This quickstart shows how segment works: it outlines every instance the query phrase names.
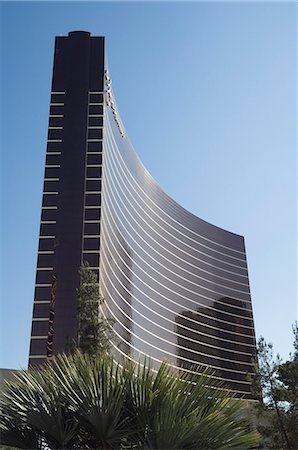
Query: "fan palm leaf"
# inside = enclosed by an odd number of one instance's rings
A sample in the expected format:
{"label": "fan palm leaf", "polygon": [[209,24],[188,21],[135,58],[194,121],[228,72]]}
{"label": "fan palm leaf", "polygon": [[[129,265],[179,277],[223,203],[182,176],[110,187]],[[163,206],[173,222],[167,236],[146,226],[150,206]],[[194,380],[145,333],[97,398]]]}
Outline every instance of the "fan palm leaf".
{"label": "fan palm leaf", "polygon": [[104,355],[100,358],[95,358],[78,353],[72,356],[61,355],[55,360],[50,369],[53,377],[57,383],[61,382],[61,390],[63,398],[67,399],[70,409],[81,425],[93,436],[95,448],[118,448],[124,436],[128,435],[130,431],[128,422],[128,418],[124,413],[124,404],[126,396],[126,381],[122,374],[119,366],[114,362],[113,358]]}
{"label": "fan palm leaf", "polygon": [[45,440],[53,448],[71,448],[71,442],[77,430],[77,421],[69,414],[65,405],[61,406],[61,393],[58,386],[55,384],[48,371],[42,371],[32,370],[27,372],[23,371],[16,375],[16,382],[10,384],[8,389],[4,392],[1,404],[1,414],[10,416],[12,421],[19,424],[21,430],[31,430],[30,436],[34,431],[37,440]]}
{"label": "fan palm leaf", "polygon": [[211,371],[204,371],[202,375],[197,370],[197,375],[183,374],[179,376],[164,362],[156,374],[146,367],[139,364],[136,369],[137,376],[131,377],[130,392],[134,409],[134,415],[137,419],[138,428],[144,434],[139,436],[144,448],[151,449],[169,449],[247,448],[257,442],[259,434],[247,432],[247,424],[243,418],[239,416],[240,401],[234,399],[232,393],[223,389],[223,385],[213,380]]}
{"label": "fan palm leaf", "polygon": [[34,430],[30,428],[14,418],[10,416],[6,415],[6,412],[2,410],[0,414],[0,428],[1,444],[6,446],[19,448],[24,449],[40,449],[40,441],[37,436]]}
{"label": "fan palm leaf", "polygon": [[14,383],[8,383],[0,399],[1,413],[1,444],[19,448],[54,449],[63,448],[132,449],[176,449],[183,450],[232,448],[243,449],[252,447],[258,440],[258,434],[248,432],[247,423],[242,413],[241,400],[236,399],[220,384],[214,381],[210,372],[206,371],[202,374],[198,372],[194,375],[178,374],[164,361],[157,372],[150,367],[150,361],[136,364],[126,361],[122,367],[109,356],[93,357],[78,352],[71,356],[61,355],[46,365],[40,370],[21,371]]}

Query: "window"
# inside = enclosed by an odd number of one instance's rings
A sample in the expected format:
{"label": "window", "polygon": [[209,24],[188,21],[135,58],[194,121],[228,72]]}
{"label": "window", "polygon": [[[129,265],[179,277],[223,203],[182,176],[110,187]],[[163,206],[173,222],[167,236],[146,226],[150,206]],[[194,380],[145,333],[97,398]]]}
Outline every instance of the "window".
{"label": "window", "polygon": [[103,126],[103,117],[89,117],[88,126],[91,127],[96,126],[94,127]]}
{"label": "window", "polygon": [[89,115],[102,115],[103,113],[103,106],[101,105],[90,105],[89,103]]}
{"label": "window", "polygon": [[100,167],[95,167],[87,166],[87,178],[101,178],[101,174],[102,168]]}
{"label": "window", "polygon": [[86,192],[91,191],[97,191],[95,192],[101,191],[101,180],[97,179],[99,180],[87,180],[86,183]]}
{"label": "window", "polygon": [[96,164],[97,165],[101,165],[102,163],[102,154],[100,153],[98,154],[88,154],[87,157],[87,165],[92,165]]}
{"label": "window", "polygon": [[88,132],[88,140],[93,139],[102,139],[103,135],[102,129],[90,129],[89,127]]}
{"label": "window", "polygon": [[101,213],[101,209],[99,208],[92,208],[88,209],[85,209],[85,221],[98,220],[100,220]]}
{"label": "window", "polygon": [[[87,235],[98,236],[100,233],[100,224],[99,222],[97,223],[85,223],[84,226],[84,235],[87,236]],[[88,211],[90,211],[89,209]]]}
{"label": "window", "polygon": [[86,197],[85,204],[87,206],[97,206],[101,204],[101,194],[90,194],[86,193]]}
{"label": "window", "polygon": [[84,238],[84,251],[93,250],[99,250],[100,240],[99,238]]}

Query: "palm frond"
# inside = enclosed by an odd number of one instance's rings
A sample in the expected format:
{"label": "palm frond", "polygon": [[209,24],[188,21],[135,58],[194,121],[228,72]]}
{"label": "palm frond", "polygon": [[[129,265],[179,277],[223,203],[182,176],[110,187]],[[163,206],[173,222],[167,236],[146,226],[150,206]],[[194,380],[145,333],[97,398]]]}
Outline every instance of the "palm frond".
{"label": "palm frond", "polygon": [[223,385],[214,380],[211,372],[198,370],[193,376],[175,371],[164,361],[157,372],[152,371],[150,360],[137,364],[127,361],[121,366],[108,356],[92,357],[78,352],[73,355],[60,355],[41,370],[22,371],[17,377],[15,383],[8,383],[0,399],[1,413],[1,443],[19,448],[37,448],[60,449],[64,448],[147,449],[175,449],[180,450],[211,449],[243,449],[252,447],[258,441],[258,434],[249,432],[241,404]]}
{"label": "palm frond", "polygon": [[129,432],[128,419],[124,414],[124,405],[126,394],[126,386],[125,381],[121,375],[121,371],[112,358],[105,356],[98,358],[93,358],[78,352],[71,357],[60,356],[55,360],[52,366],[52,374],[56,381],[63,380],[63,385],[61,386],[62,396],[67,399],[70,408],[79,422],[94,436],[95,446],[104,446],[117,447],[125,435]]}
{"label": "palm frond", "polygon": [[7,411],[22,432],[23,434],[23,428],[27,432],[29,430],[36,435],[36,439],[44,439],[53,448],[69,448],[72,440],[77,430],[77,422],[74,417],[70,414],[65,404],[61,404],[61,394],[58,386],[57,386],[47,370],[41,371],[31,370],[21,372],[17,375],[15,383],[9,383],[3,394],[1,401],[1,405],[2,411]]}
{"label": "palm frond", "polygon": [[170,449],[227,448],[247,448],[256,443],[259,437],[257,433],[249,433],[244,419],[239,416],[240,401],[234,399],[232,393],[226,390],[222,390],[223,386],[212,378],[212,372],[205,370],[202,374],[199,367],[196,374],[192,375],[184,373],[180,376],[164,362],[155,376],[148,368],[139,365],[137,369],[137,377],[133,378],[130,392],[132,396],[139,428],[143,433],[142,439],[144,448],[153,449]]}

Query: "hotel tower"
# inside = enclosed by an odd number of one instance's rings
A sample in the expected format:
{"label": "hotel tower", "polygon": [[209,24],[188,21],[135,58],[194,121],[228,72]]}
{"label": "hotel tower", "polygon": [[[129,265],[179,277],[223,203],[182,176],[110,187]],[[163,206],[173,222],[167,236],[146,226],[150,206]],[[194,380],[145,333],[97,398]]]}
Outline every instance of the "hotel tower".
{"label": "hotel tower", "polygon": [[79,284],[79,268],[86,261],[98,277],[100,291],[104,298],[103,314],[114,319],[114,339],[111,345],[117,360],[127,355],[135,361],[149,355],[155,369],[165,357],[177,370],[192,371],[194,366],[211,367],[215,378],[221,380],[240,397],[251,398],[248,375],[253,373],[252,360],[256,345],[244,241],[243,237],[217,227],[190,213],[168,196],[146,170],[130,143],[119,117],[112,89],[110,76],[105,67],[104,37],[93,37],[87,32],[76,31],[56,38],[51,95],[35,290],[29,362],[30,366],[39,365],[63,351],[67,352],[78,334],[77,311],[75,291]]}

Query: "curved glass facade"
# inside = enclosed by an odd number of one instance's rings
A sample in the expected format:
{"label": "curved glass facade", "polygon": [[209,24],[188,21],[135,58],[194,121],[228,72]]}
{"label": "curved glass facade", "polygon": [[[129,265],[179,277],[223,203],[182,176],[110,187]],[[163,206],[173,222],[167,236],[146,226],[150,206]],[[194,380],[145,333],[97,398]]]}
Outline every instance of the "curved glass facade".
{"label": "curved glass facade", "polygon": [[194,366],[209,367],[214,371],[214,377],[224,381],[237,395],[251,398],[248,375],[254,373],[251,360],[255,350],[255,336],[244,243],[243,237],[221,229],[193,215],[178,204],[165,193],[144,167],[124,133],[114,107],[108,105],[104,111],[103,161],[101,215],[100,270],[100,288],[105,299],[104,314],[114,319],[115,340],[114,351],[118,358],[128,354],[135,360],[144,360],[147,355],[151,357],[153,365],[156,369],[164,358],[178,370],[193,371]]}

